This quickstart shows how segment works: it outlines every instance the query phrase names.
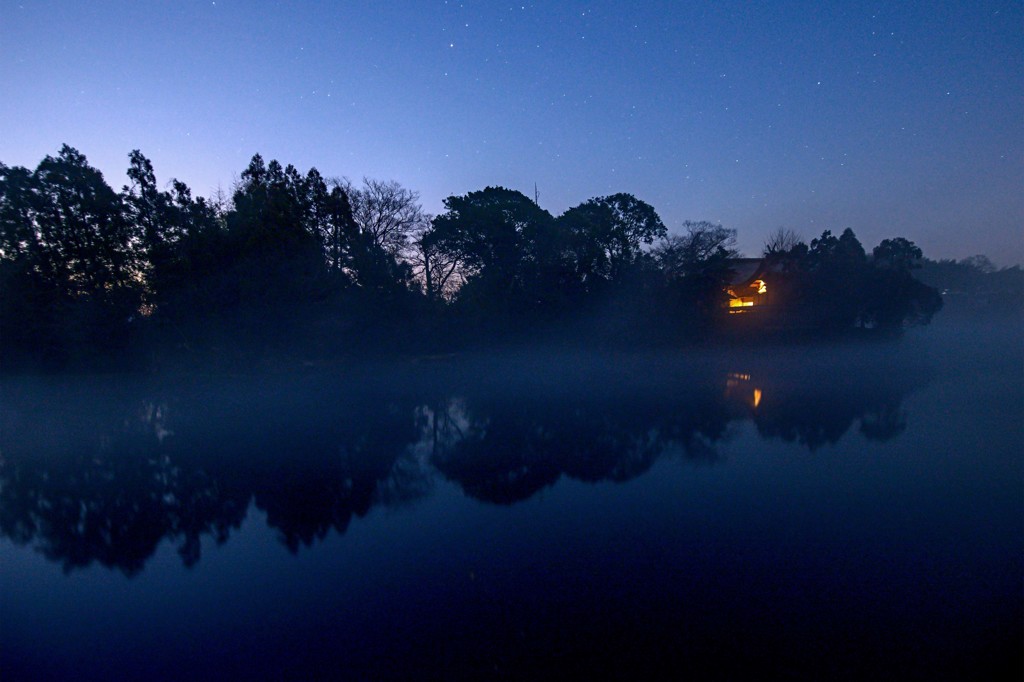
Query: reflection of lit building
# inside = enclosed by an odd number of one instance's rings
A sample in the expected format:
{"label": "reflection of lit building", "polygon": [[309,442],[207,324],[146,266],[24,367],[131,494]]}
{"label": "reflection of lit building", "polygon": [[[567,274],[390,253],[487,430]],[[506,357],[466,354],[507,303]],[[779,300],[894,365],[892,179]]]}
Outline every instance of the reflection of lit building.
{"label": "reflection of lit building", "polygon": [[750,408],[757,409],[761,403],[762,399],[762,389],[754,385],[751,379],[751,375],[746,373],[729,372],[726,377],[726,387],[725,396],[727,400],[739,402]]}
{"label": "reflection of lit building", "polygon": [[773,304],[772,295],[768,283],[771,278],[771,269],[763,258],[742,258],[733,260],[730,264],[733,275],[726,290],[729,296],[728,306],[730,314],[750,312],[760,307]]}

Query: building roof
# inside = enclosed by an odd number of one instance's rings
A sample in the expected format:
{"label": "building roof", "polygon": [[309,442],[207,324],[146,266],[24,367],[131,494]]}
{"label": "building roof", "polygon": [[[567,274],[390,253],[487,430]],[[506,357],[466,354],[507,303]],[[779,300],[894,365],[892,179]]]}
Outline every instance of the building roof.
{"label": "building roof", "polygon": [[752,282],[759,275],[765,270],[765,260],[762,258],[738,258],[730,261],[730,268],[734,272],[729,282],[730,286],[738,286]]}

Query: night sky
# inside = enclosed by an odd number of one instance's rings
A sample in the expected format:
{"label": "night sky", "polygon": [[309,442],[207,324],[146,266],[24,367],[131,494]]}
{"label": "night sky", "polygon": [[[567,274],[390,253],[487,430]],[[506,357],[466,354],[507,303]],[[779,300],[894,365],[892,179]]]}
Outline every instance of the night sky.
{"label": "night sky", "polygon": [[593,196],[627,191],[652,204],[672,231],[686,219],[715,221],[739,230],[741,249],[756,255],[769,231],[784,225],[808,239],[827,229],[853,228],[868,249],[887,236],[907,236],[933,258],[987,254],[1000,266],[1024,261],[1024,2],[636,2],[263,2],[235,0],[160,2],[0,2],[0,162],[33,167],[65,142],[80,149],[116,189],[126,182],[127,153],[136,147],[153,160],[160,182],[178,177],[203,196],[230,186],[255,152],[334,177],[395,179],[420,193],[426,210],[440,212],[442,198],[497,184],[540,196],[540,205],[556,214]]}

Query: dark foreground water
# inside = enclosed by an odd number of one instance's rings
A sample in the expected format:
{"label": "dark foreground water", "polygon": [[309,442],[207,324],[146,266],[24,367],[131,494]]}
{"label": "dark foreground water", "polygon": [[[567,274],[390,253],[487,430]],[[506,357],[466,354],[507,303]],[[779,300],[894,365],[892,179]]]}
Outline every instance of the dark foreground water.
{"label": "dark foreground water", "polygon": [[794,679],[1021,679],[1024,635],[1023,347],[1020,324],[942,320],[896,343],[619,355],[536,353],[395,363],[358,370],[305,368],[295,375],[153,378],[24,378],[3,380],[0,444],[0,678],[18,679],[538,679],[560,676],[760,679],[779,674]]}

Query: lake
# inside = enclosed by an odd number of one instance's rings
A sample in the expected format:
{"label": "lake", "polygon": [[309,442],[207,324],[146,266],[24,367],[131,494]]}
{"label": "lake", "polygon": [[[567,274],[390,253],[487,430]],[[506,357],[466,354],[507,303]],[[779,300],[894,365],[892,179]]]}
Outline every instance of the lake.
{"label": "lake", "polygon": [[540,350],[414,359],[256,375],[10,377],[3,380],[0,422],[0,674],[5,679],[533,679],[545,677],[744,679],[994,679],[999,672],[1020,680],[1024,650],[1024,338],[1020,322],[940,315],[932,327],[912,330],[900,341],[678,349],[636,354]]}

